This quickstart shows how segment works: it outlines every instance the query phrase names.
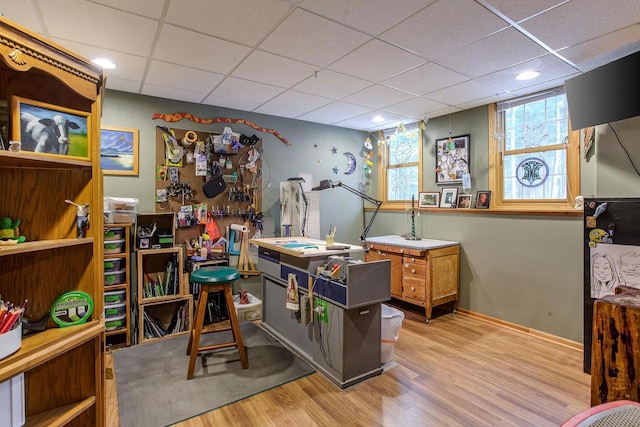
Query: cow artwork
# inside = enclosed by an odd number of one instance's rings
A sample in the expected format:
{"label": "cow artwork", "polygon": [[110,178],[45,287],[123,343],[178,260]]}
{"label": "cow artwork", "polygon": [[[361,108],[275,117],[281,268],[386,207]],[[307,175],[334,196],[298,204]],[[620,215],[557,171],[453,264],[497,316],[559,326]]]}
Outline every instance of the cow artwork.
{"label": "cow artwork", "polygon": [[87,118],[82,112],[55,107],[34,101],[13,97],[12,102],[12,116],[14,114],[13,139],[21,142],[21,150],[47,154],[70,156],[88,157]]}
{"label": "cow artwork", "polygon": [[43,153],[67,155],[69,151],[69,129],[79,129],[79,125],[76,123],[59,114],[57,114],[50,118],[45,118],[39,119],[31,113],[22,112],[20,116],[21,124],[21,141],[23,149],[25,150]]}

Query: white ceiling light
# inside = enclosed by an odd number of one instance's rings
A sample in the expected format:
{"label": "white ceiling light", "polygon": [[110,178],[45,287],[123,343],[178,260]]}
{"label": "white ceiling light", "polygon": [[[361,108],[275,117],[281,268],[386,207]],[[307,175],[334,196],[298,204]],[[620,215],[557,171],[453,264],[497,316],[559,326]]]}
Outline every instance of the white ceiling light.
{"label": "white ceiling light", "polygon": [[116,66],[113,62],[108,59],[104,58],[96,58],[92,60],[93,63],[103,68],[104,69],[114,69],[117,67]]}
{"label": "white ceiling light", "polygon": [[526,80],[530,80],[536,78],[540,75],[540,72],[536,71],[526,71],[521,73],[516,76],[516,80],[520,80],[521,81]]}
{"label": "white ceiling light", "polygon": [[380,122],[384,122],[385,120],[385,118],[379,115],[375,116],[370,120],[373,122],[379,123]]}

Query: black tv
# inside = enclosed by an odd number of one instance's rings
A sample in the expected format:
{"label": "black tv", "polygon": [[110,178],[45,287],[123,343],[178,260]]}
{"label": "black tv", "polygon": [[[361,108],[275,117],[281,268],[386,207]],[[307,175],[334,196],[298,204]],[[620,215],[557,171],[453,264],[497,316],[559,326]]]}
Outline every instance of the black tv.
{"label": "black tv", "polygon": [[572,130],[580,129],[633,117],[640,116],[640,51],[632,54],[565,81],[565,87]]}

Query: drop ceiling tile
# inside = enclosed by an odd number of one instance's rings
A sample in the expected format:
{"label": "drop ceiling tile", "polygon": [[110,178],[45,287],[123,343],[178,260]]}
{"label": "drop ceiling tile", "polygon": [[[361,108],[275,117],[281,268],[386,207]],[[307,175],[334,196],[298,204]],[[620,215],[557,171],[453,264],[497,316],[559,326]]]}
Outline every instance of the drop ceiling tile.
{"label": "drop ceiling tile", "polygon": [[444,52],[451,52],[509,26],[506,22],[481,6],[473,0],[448,0],[446,1],[438,1],[380,36],[381,39],[403,47],[427,59],[432,59],[440,55]]}
{"label": "drop ceiling tile", "polygon": [[374,85],[361,91],[346,97],[342,100],[349,103],[377,109],[381,108],[401,102],[411,98],[413,95],[380,85]]}
{"label": "drop ceiling tile", "polygon": [[279,0],[245,0],[239,1],[217,0],[190,0],[187,7],[184,1],[179,2],[175,1],[170,3],[166,17],[166,22],[195,31],[254,47],[278,24],[292,6],[293,1]]}
{"label": "drop ceiling tile", "polygon": [[7,18],[31,30],[40,34],[45,34],[38,16],[37,8],[34,6],[34,2],[15,1],[3,0],[0,3],[0,12]]}
{"label": "drop ceiling tile", "polygon": [[426,98],[440,102],[444,104],[455,105],[472,101],[482,98],[494,95],[496,93],[495,89],[472,80],[434,92],[430,93],[425,96]]}
{"label": "drop ceiling tile", "polygon": [[173,64],[152,60],[149,67],[145,80],[145,84],[156,85],[165,87],[176,88],[200,94],[207,95],[224,79],[224,75],[204,71]]}
{"label": "drop ceiling tile", "polygon": [[384,108],[384,110],[393,113],[404,116],[419,117],[429,116],[432,111],[437,111],[447,107],[447,105],[443,103],[420,97],[416,97]]}
{"label": "drop ceiling tile", "polygon": [[420,65],[424,64],[424,59],[384,42],[377,40],[372,40],[329,66],[329,69],[340,72],[377,83],[381,81]]}
{"label": "drop ceiling tile", "polygon": [[344,102],[337,101],[298,117],[298,119],[321,123],[330,124],[349,119],[356,116],[372,111],[373,109],[355,105]]}
{"label": "drop ceiling tile", "polygon": [[497,9],[501,13],[505,15],[513,21],[517,22],[532,16],[557,5],[565,2],[567,0],[538,0],[534,1],[528,0],[485,0],[487,4]]}
{"label": "drop ceiling tile", "polygon": [[[47,1],[39,3],[44,21],[50,37],[76,41],[89,45],[101,46],[107,49],[143,56],[147,56],[152,46],[158,24],[157,21],[128,13],[86,1],[66,0],[58,0],[56,1]],[[117,21],[117,26],[112,25]]]}
{"label": "drop ceiling tile", "polygon": [[52,38],[51,40],[60,45],[90,60],[101,57],[110,59],[118,67],[112,70],[104,70],[104,74],[107,76],[107,80],[114,78],[118,78],[140,82],[143,79],[147,61],[147,58],[139,56],[118,52],[98,47],[85,45],[85,44]]}
{"label": "drop ceiling tile", "polygon": [[[406,117],[382,111],[372,111],[372,112],[354,117],[349,119],[338,122],[334,125],[356,129],[371,131],[375,131],[383,129],[393,128],[397,127],[400,122],[407,124],[411,122],[406,120]],[[373,122],[371,119],[375,116],[382,116],[385,120],[381,122]]]}
{"label": "drop ceiling tile", "polygon": [[301,115],[325,105],[329,104],[333,100],[322,97],[289,90],[277,96],[254,110],[255,112],[286,117],[295,117]]}
{"label": "drop ceiling tile", "polygon": [[466,46],[452,53],[437,58],[442,65],[450,69],[454,69],[460,73],[474,78],[544,55],[547,51],[515,29],[509,28]]}
{"label": "drop ceiling tile", "polygon": [[326,69],[320,71],[293,87],[293,89],[303,92],[331,98],[336,100],[356,92],[366,87],[371,86],[370,82]]}
{"label": "drop ceiling tile", "polygon": [[106,88],[111,90],[115,90],[124,92],[137,94],[140,93],[141,81],[129,80],[115,77],[113,78],[108,78],[106,82]]}
{"label": "drop ceiling tile", "polygon": [[575,64],[583,71],[587,71],[624,57],[637,51],[640,47],[637,42],[640,40],[640,23],[617,31],[558,51],[558,53]]}
{"label": "drop ceiling tile", "polygon": [[169,87],[160,86],[147,83],[145,83],[141,91],[142,94],[152,96],[163,98],[183,101],[195,103],[200,103],[204,96],[200,93]]}
{"label": "drop ceiling tile", "polygon": [[570,78],[580,75],[577,71],[576,73],[567,75],[562,77],[535,84],[532,84],[524,88],[515,90],[509,93],[511,96],[507,99],[534,94],[534,93],[558,87],[563,86],[565,81]]}
{"label": "drop ceiling tile", "polygon": [[283,89],[277,87],[236,78],[229,77],[224,80],[204,102],[207,104],[239,109],[243,109],[246,111],[252,111],[259,106],[263,104],[283,91]]}
{"label": "drop ceiling tile", "polygon": [[405,0],[398,2],[393,2],[386,0],[305,0],[300,6],[305,9],[367,34],[377,35],[393,26],[437,0]]}
{"label": "drop ceiling tile", "polygon": [[301,9],[296,9],[287,19],[260,44],[260,49],[321,67],[326,66],[367,41],[369,36]]}
{"label": "drop ceiling tile", "polygon": [[165,0],[138,0],[134,1],[128,0],[91,0],[91,2],[101,4],[105,6],[110,7],[124,11],[143,16],[154,19],[160,19],[164,8]]}
{"label": "drop ceiling tile", "polygon": [[317,68],[304,63],[262,51],[255,51],[231,74],[235,77],[241,78],[267,84],[288,88],[292,85],[296,84],[314,74]]}
{"label": "drop ceiling tile", "polygon": [[203,70],[225,74],[230,72],[249,52],[249,48],[233,43],[173,26],[164,24],[155,49],[153,58],[176,64],[180,64]]}
{"label": "drop ceiling tile", "polygon": [[[500,92],[512,91],[543,82],[553,80],[563,76],[574,74],[577,70],[550,54],[541,57],[486,75],[475,80],[490,87],[496,88],[496,93],[499,87]],[[536,80],[522,81],[515,80],[515,77],[520,73],[529,70],[536,70],[542,73]]]}
{"label": "drop ceiling tile", "polygon": [[637,0],[618,0],[614,3],[600,0],[577,0],[567,2],[558,7],[541,14],[521,23],[522,27],[531,33],[551,48],[555,50],[587,41],[604,35],[615,30],[636,24],[640,21],[640,7]]}
{"label": "drop ceiling tile", "polygon": [[435,63],[431,62],[418,67],[396,76],[382,82],[383,85],[395,88],[418,95],[434,91],[468,80],[467,77],[443,67]]}

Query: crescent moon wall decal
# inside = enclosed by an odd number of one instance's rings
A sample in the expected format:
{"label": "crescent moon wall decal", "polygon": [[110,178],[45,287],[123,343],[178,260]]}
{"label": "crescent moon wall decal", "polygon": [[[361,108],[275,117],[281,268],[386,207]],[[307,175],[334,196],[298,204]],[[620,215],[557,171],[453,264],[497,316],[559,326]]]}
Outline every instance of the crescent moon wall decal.
{"label": "crescent moon wall decal", "polygon": [[356,161],[355,157],[352,153],[346,152],[342,154],[348,159],[347,165],[347,169],[344,172],[344,174],[349,175],[353,173],[355,171],[356,167]]}

